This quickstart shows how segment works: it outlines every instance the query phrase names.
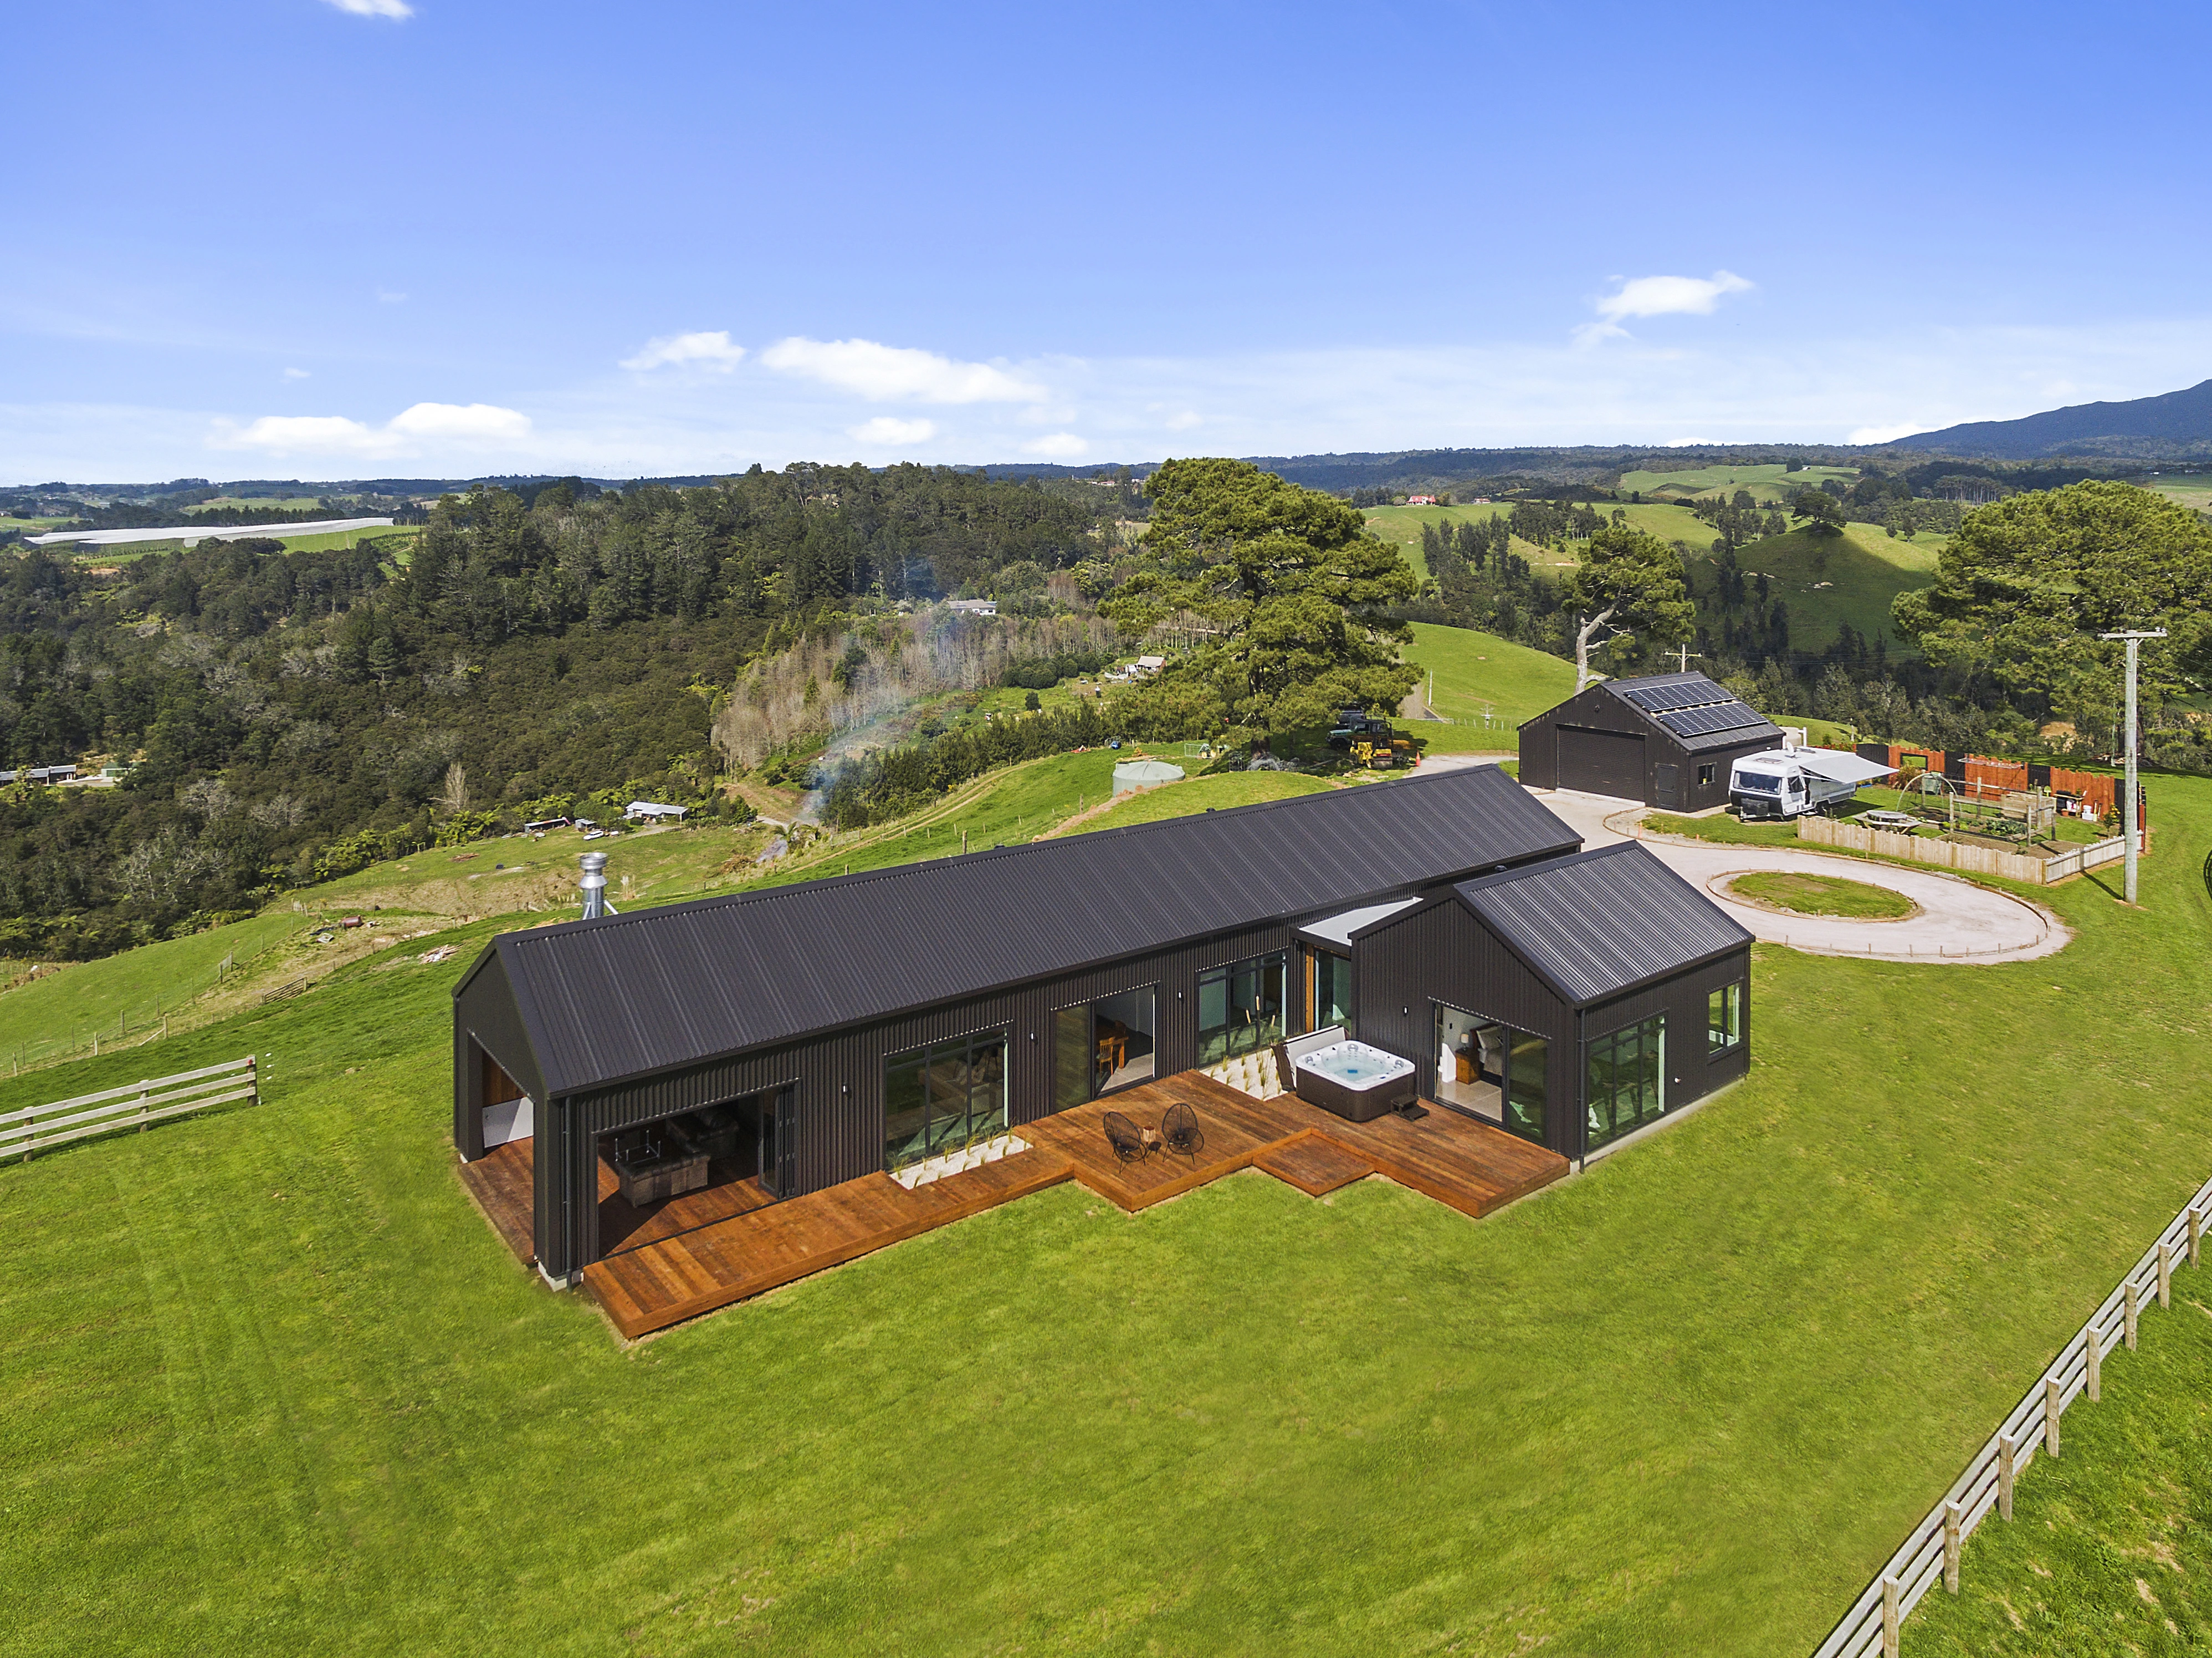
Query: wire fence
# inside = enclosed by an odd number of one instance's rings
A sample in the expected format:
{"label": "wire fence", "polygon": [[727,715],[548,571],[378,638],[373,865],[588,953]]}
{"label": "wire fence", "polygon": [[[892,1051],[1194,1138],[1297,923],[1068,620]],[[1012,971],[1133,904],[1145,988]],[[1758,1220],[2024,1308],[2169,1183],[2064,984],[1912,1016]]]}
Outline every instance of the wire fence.
{"label": "wire fence", "polygon": [[2169,1224],[2020,1402],[1817,1649],[1814,1658],[1857,1658],[1874,1653],[1897,1658],[1902,1620],[1939,1581],[1951,1594],[1958,1593],[1962,1543],[1994,1511],[2009,1521],[2015,1481],[2039,1449],[2054,1457],[2062,1454],[2063,1412],[2075,1399],[2100,1400],[2101,1361],[2118,1345],[2135,1348],[2142,1303],[2154,1295],[2159,1306],[2170,1307],[2172,1270],[2179,1260],[2199,1266],[2207,1214],[2212,1212],[2212,1181],[2207,1181]]}

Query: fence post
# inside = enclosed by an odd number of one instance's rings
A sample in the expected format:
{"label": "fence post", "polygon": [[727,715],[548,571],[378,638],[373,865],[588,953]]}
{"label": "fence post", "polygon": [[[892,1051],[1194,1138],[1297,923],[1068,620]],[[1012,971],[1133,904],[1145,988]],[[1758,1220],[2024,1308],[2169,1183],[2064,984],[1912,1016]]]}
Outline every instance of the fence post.
{"label": "fence post", "polygon": [[2014,1505],[2013,1500],[2017,1442],[2010,1434],[2000,1434],[1998,1437],[1998,1495],[2001,1516],[2008,1521],[2013,1518]]}
{"label": "fence post", "polygon": [[2100,1337],[2093,1320],[2087,1327],[2086,1350],[2086,1395],[2091,1402],[2100,1402],[2101,1398],[2100,1380],[2101,1345]]}
{"label": "fence post", "polygon": [[2044,1383],[2045,1404],[2045,1442],[2048,1454],[2056,1460],[2060,1455],[2060,1418],[2062,1406],[2060,1384],[2054,1379],[2046,1377]]}
{"label": "fence post", "polygon": [[1961,1546],[1962,1507],[1958,1502],[1947,1502],[1944,1506],[1944,1581],[1947,1590],[1954,1595],[1959,1594]]}
{"label": "fence post", "polygon": [[1884,1658],[1899,1658],[1899,1579],[1893,1574],[1886,1574],[1882,1579],[1881,1649]]}
{"label": "fence post", "polygon": [[2172,1247],[2170,1242],[2161,1242],[2157,1245],[2157,1286],[2159,1303],[2162,1309],[2170,1309],[2172,1256]]}
{"label": "fence post", "polygon": [[2187,1223],[2188,1250],[2190,1264],[2193,1269],[2200,1265],[2203,1224],[2203,1212],[2200,1208],[2193,1207],[2188,1212]]}
{"label": "fence post", "polygon": [[146,1082],[142,1079],[138,1101],[138,1132],[144,1133],[147,1125],[148,1101],[150,1095]]}
{"label": "fence post", "polygon": [[2138,1287],[2130,1277],[2124,1284],[2125,1317],[2125,1342],[2130,1351],[2137,1349],[2137,1328],[2139,1311],[2139,1291]]}

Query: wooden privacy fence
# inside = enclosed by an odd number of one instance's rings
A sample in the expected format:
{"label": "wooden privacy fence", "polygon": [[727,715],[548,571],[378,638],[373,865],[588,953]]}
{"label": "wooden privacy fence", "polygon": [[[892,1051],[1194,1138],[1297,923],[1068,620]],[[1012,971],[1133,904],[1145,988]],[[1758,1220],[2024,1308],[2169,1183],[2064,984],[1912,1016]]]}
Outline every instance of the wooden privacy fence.
{"label": "wooden privacy fence", "polygon": [[1844,821],[1809,815],[1797,819],[1800,840],[1878,854],[1889,858],[2004,878],[2028,884],[2049,884],[2118,859],[2124,856],[2124,836],[2070,847],[2049,859],[1906,833],[1869,829]]}
{"label": "wooden privacy fence", "polygon": [[2212,1181],[2205,1182],[2001,1424],[1996,1431],[1816,1649],[1814,1658],[1856,1658],[1871,1653],[1898,1658],[1899,1625],[1918,1600],[1940,1580],[1949,1592],[1957,1594],[1962,1544],[1994,1509],[2006,1520],[2012,1518],[2014,1484],[2040,1447],[2053,1457],[2061,1455],[2063,1412],[2075,1398],[2100,1399],[2100,1361],[2117,1345],[2136,1346],[2138,1314],[2144,1300],[2154,1295],[2160,1307],[2170,1306],[2172,1272],[2179,1258],[2198,1266],[2208,1213],[2212,1215]]}
{"label": "wooden privacy fence", "polygon": [[26,1162],[37,1151],[118,1129],[137,1127],[228,1102],[257,1099],[256,1060],[251,1054],[241,1060],[0,1114],[0,1157],[20,1154]]}

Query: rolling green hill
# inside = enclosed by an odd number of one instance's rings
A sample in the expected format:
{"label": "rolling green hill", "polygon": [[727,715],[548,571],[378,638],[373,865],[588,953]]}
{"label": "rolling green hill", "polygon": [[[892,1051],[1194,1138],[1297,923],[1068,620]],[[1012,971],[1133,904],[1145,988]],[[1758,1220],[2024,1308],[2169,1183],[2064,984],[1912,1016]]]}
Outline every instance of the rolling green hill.
{"label": "rolling green hill", "polygon": [[1407,721],[1404,728],[1425,740],[1430,751],[1439,753],[1508,751],[1517,748],[1516,726],[1572,695],[1575,670],[1571,663],[1477,630],[1415,623],[1415,641],[1406,659],[1434,677],[1434,708],[1452,724]]}
{"label": "rolling green hill", "polygon": [[[1888,636],[1891,654],[1912,653],[1897,641],[1890,620],[1890,603],[1899,592],[1929,585],[1945,537],[1924,534],[1910,542],[1889,537],[1878,526],[1851,522],[1837,536],[1820,536],[1802,530],[1753,542],[1737,556],[1745,572],[1769,575],[1771,593],[1787,603],[1791,647],[1798,651],[1818,651],[1836,641],[1839,627],[1846,621],[1871,643],[1879,635]],[[1690,568],[1702,593],[1711,592],[1713,557],[1708,553],[1692,556]]]}
{"label": "rolling green hill", "polygon": [[1815,488],[1831,477],[1847,483],[1859,477],[1857,468],[1810,465],[1793,472],[1777,462],[1770,465],[1715,465],[1677,471],[1640,470],[1622,473],[1619,489],[1650,495],[1663,489],[1698,495],[1719,493],[1731,496],[1737,489],[1747,489],[1763,507],[1785,503],[1805,488]]}

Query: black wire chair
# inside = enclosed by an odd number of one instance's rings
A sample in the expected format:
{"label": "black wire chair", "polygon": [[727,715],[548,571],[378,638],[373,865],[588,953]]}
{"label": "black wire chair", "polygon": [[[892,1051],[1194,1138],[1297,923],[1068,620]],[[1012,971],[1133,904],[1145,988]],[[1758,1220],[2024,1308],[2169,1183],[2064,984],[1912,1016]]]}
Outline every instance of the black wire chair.
{"label": "black wire chair", "polygon": [[1165,1145],[1171,1151],[1194,1158],[1204,1146],[1205,1139],[1194,1111],[1188,1103],[1178,1102],[1170,1106],[1164,1114],[1161,1127]]}
{"label": "black wire chair", "polygon": [[1149,1149],[1135,1123],[1121,1113],[1109,1110],[1103,1114],[1103,1127],[1107,1138],[1119,1160],[1125,1164],[1143,1161],[1149,1154]]}

